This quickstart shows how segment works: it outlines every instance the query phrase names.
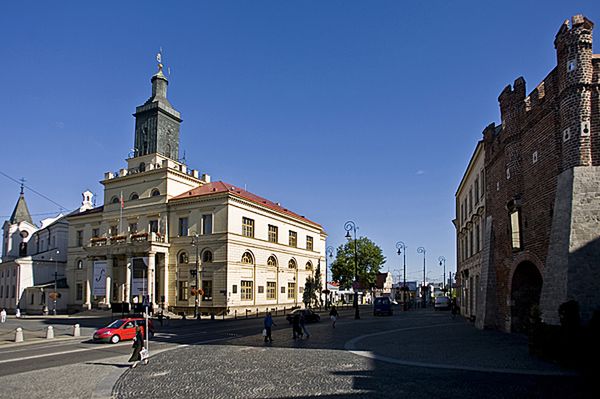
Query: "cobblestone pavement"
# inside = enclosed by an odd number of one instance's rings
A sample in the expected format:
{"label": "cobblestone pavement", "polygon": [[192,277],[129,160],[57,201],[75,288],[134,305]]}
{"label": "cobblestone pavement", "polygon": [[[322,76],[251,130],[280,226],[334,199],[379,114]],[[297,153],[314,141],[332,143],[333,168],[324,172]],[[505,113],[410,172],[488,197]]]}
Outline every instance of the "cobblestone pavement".
{"label": "cobblestone pavement", "polygon": [[[260,320],[256,322],[256,334],[233,339],[225,343],[188,346],[154,356],[149,365],[126,371],[113,388],[115,398],[159,398],[168,396],[172,398],[195,396],[214,398],[257,398],[318,397],[335,398],[351,397],[378,398],[408,395],[412,398],[430,398],[434,395],[471,397],[483,395],[490,398],[553,397],[586,397],[586,387],[578,376],[562,375],[549,376],[512,373],[512,369],[528,372],[564,372],[558,368],[529,358],[523,340],[517,336],[476,330],[462,320],[451,321],[447,313],[424,312],[405,313],[389,318],[377,318],[364,314],[360,322],[343,317],[334,330],[328,322],[310,325],[311,338],[293,341],[289,326],[279,326],[274,330],[274,344],[263,344],[260,332],[262,328]],[[349,345],[368,354],[396,360],[423,363],[426,367],[398,364],[357,355],[346,350]],[[507,372],[468,370],[461,366],[487,369],[502,369]],[[427,367],[429,362],[448,367],[442,368]]]}

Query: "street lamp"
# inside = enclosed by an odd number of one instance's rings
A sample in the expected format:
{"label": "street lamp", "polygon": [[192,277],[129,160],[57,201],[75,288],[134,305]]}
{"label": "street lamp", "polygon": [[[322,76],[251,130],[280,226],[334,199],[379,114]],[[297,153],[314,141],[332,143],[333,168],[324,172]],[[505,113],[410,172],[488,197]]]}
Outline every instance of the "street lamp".
{"label": "street lamp", "polygon": [[426,306],[426,295],[425,291],[426,283],[426,251],[425,247],[418,247],[417,250],[418,253],[422,253],[423,255],[423,277],[422,298],[422,307],[425,308]]}
{"label": "street lamp", "polygon": [[353,221],[349,221],[344,224],[344,228],[347,232],[345,238],[349,240],[353,238],[350,234],[350,231],[353,231],[354,239],[354,247],[355,269],[355,273],[353,286],[354,290],[354,296],[353,305],[355,308],[355,319],[360,319],[358,303],[358,262],[357,243],[356,232],[357,228],[355,223]]}
{"label": "street lamp", "polygon": [[440,267],[441,266],[443,265],[443,274],[444,278],[443,283],[443,290],[445,294],[446,292],[446,282],[445,265],[446,259],[443,255],[438,258],[439,262]]}
{"label": "street lamp", "polygon": [[59,250],[56,250],[56,255],[54,260],[55,262],[54,283],[53,304],[53,315],[57,315],[57,308],[56,310],[57,304],[57,277],[58,273],[57,268],[57,259],[60,252]]}
{"label": "street lamp", "polygon": [[406,296],[406,289],[407,291],[406,282],[406,246],[404,242],[400,241],[396,243],[396,248],[398,249],[397,253],[399,255],[403,254],[403,281],[402,294],[403,308],[406,312],[407,307]]}
{"label": "street lamp", "polygon": [[329,264],[327,259],[329,256],[329,259],[330,263],[333,259],[334,248],[332,246],[328,246],[326,249],[326,253],[325,260],[326,261],[325,274],[326,279],[325,280],[325,291],[326,295],[325,300],[325,309],[328,309],[329,305],[329,295],[330,293],[328,287],[328,272]]}
{"label": "street lamp", "polygon": [[199,235],[196,233],[192,238],[191,244],[195,247],[195,256],[196,254],[195,263],[195,301],[194,314],[194,318],[200,319],[199,306],[199,297],[200,293],[199,284]]}

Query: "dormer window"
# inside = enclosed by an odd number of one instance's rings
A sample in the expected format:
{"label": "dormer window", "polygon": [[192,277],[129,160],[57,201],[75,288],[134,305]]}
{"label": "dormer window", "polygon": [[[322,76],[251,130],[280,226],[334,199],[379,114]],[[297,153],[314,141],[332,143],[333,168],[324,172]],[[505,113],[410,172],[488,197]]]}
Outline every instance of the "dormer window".
{"label": "dormer window", "polygon": [[160,195],[160,191],[159,190],[155,188],[155,189],[152,190],[151,195],[153,197],[158,196]]}

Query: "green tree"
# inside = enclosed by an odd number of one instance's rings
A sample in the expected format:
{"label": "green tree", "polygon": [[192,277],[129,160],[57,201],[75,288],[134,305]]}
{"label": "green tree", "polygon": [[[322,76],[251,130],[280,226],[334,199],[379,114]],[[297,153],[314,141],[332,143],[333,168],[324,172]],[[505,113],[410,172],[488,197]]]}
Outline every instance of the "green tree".
{"label": "green tree", "polygon": [[[358,279],[363,287],[367,287],[374,283],[377,275],[386,260],[380,247],[366,237],[361,237],[356,240],[358,257],[357,268]],[[340,282],[340,288],[345,289],[351,288],[355,273],[355,240],[350,240],[337,248],[337,255],[335,260],[331,266],[332,276],[333,280]]]}
{"label": "green tree", "polygon": [[308,276],[306,279],[303,295],[303,302],[306,308],[312,307],[312,304],[316,304],[318,300],[316,287],[315,280],[312,276]]}
{"label": "green tree", "polygon": [[317,299],[315,302],[315,306],[321,306],[322,304],[322,293],[323,289],[322,280],[321,269],[320,260],[319,260],[316,271],[314,276],[315,294],[316,295],[318,295]]}

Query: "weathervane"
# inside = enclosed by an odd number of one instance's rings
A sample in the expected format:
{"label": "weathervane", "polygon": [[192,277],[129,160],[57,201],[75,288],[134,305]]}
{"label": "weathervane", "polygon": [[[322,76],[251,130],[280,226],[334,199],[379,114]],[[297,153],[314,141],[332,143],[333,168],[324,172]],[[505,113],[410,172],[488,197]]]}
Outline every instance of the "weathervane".
{"label": "weathervane", "polygon": [[156,55],[156,60],[158,63],[159,72],[162,72],[163,65],[162,62],[162,47],[160,47],[159,51]]}

